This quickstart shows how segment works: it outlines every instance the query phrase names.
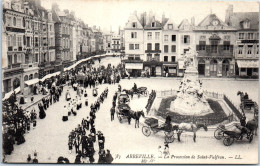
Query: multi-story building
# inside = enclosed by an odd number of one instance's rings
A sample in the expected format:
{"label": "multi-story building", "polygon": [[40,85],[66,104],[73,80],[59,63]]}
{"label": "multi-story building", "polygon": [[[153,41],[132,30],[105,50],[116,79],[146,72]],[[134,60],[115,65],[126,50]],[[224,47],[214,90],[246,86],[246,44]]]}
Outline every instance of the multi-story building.
{"label": "multi-story building", "polygon": [[124,29],[125,45],[125,61],[124,59],[125,67],[126,69],[131,76],[137,76],[141,75],[141,71],[143,70],[144,48],[144,36],[143,25],[139,19],[136,12],[132,14],[131,14],[126,25]]}
{"label": "multi-story building", "polygon": [[[144,70],[149,72],[151,76],[161,76],[163,72],[162,70],[163,60],[162,52],[163,48],[162,43],[162,32],[163,26],[164,26],[160,20],[155,18],[155,15],[151,12],[150,12],[145,25],[144,28],[144,51],[145,53]],[[143,18],[146,19],[146,16]]]}
{"label": "multi-story building", "polygon": [[200,75],[221,77],[224,76],[233,76],[235,73],[235,62],[233,56],[233,50],[235,43],[236,29],[228,25],[220,19],[214,14],[209,14],[206,18],[202,20],[194,30],[196,41],[195,39],[196,45],[196,49],[198,52],[197,58],[198,64],[198,70]]}
{"label": "multi-story building", "polygon": [[236,45],[234,49],[234,56],[236,63],[235,67],[236,71],[235,72],[237,76],[246,77],[258,77],[258,73],[259,63],[258,58],[259,60],[259,13],[257,12],[233,12],[233,7],[231,4],[226,11],[226,18],[225,22],[230,26],[234,27],[236,30],[235,41],[236,39]]}
{"label": "multi-story building", "polygon": [[103,40],[104,45],[104,49],[106,52],[107,53],[112,53],[112,49],[111,51],[112,47],[112,35],[113,35],[111,32],[107,34],[102,35],[104,36],[104,42]]}
{"label": "multi-story building", "polygon": [[113,53],[120,53],[121,51],[121,47],[122,49],[121,44],[121,36],[119,35],[114,34],[113,36],[112,34],[111,45],[112,46],[111,51]]}
{"label": "multi-story building", "polygon": [[23,10],[21,4],[22,3],[18,1],[16,2],[5,1],[3,5],[3,18],[7,41],[7,66],[4,70],[3,77],[2,81],[3,79],[4,92],[6,93],[11,91],[19,87],[19,85],[22,90],[24,87],[24,81],[23,74],[24,68],[23,64],[25,64],[25,56],[26,50],[24,42],[25,28],[24,22],[26,15]]}
{"label": "multi-story building", "polygon": [[177,26],[171,18],[168,19],[167,20],[163,14],[162,21],[163,25],[164,24],[162,32],[162,41],[163,49],[162,53],[163,61],[163,76],[177,76],[177,66],[178,50],[177,48],[178,44],[176,44],[180,41],[177,42],[178,34],[178,28]]}
{"label": "multi-story building", "polygon": [[56,52],[56,56],[57,60],[61,62],[60,65],[60,67],[61,71],[63,67],[67,67],[73,64],[74,61],[73,56],[73,27],[75,22],[75,18],[73,14],[68,11],[69,10],[60,11],[57,5],[58,4],[53,4],[52,10],[55,23],[55,38]]}

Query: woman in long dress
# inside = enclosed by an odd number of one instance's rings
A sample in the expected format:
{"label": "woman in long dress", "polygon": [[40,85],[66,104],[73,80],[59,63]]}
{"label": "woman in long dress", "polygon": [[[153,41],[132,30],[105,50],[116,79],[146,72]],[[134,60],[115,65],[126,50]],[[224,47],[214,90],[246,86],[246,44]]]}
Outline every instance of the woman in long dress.
{"label": "woman in long dress", "polygon": [[39,103],[38,106],[40,111],[39,112],[39,117],[40,119],[44,119],[46,116],[46,114],[43,107],[41,103]]}

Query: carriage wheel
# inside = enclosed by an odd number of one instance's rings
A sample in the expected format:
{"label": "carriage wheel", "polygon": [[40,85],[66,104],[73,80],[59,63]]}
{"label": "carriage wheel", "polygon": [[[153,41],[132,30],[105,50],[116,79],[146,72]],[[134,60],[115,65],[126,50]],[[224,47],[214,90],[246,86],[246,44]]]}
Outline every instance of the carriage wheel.
{"label": "carriage wheel", "polygon": [[174,142],[174,136],[170,136],[169,138],[169,136],[165,136],[165,141],[166,143],[170,143]]}
{"label": "carriage wheel", "polygon": [[234,143],[234,138],[232,138],[228,136],[229,137],[225,137],[223,141],[223,143],[225,146],[229,146],[232,145],[233,141]]}
{"label": "carriage wheel", "polygon": [[142,128],[142,132],[146,137],[147,135],[147,137],[151,135],[151,131],[150,127],[144,126]]}
{"label": "carriage wheel", "polygon": [[221,129],[216,129],[214,133],[214,137],[218,140],[220,140],[223,136],[223,131],[219,130]]}

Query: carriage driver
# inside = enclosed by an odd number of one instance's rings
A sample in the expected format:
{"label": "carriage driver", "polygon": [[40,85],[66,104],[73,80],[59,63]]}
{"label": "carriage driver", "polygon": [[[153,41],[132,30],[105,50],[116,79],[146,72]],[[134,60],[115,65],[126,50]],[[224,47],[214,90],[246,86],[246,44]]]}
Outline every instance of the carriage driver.
{"label": "carriage driver", "polygon": [[164,124],[161,125],[163,126],[160,126],[161,129],[166,130],[171,128],[172,127],[171,124],[171,118],[168,112],[166,115],[166,119]]}
{"label": "carriage driver", "polygon": [[137,87],[136,82],[135,84],[134,82],[134,86],[133,89],[135,93],[137,89]]}

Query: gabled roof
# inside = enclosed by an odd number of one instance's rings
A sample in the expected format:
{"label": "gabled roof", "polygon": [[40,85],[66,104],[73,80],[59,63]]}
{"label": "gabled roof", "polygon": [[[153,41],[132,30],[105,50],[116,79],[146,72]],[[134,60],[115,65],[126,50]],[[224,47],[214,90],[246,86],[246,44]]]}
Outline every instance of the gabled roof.
{"label": "gabled roof", "polygon": [[198,25],[198,26],[203,27],[203,26],[207,26],[211,25],[212,21],[216,19],[219,20],[220,24],[220,25],[225,26],[229,26],[215,15],[217,14],[210,14],[202,20]]}
{"label": "gabled roof", "polygon": [[257,12],[234,12],[232,16],[231,15],[230,20],[231,26],[237,29],[243,29],[241,22],[242,24],[242,22],[247,20],[250,21],[250,28],[248,29],[259,29],[259,13]]}
{"label": "gabled roof", "polygon": [[173,30],[174,30],[178,29],[177,25],[175,23],[172,18],[166,18],[165,21],[165,23],[163,23],[163,29],[167,30],[168,29],[167,25],[170,24],[174,25],[173,26]]}
{"label": "gabled roof", "polygon": [[186,25],[187,27],[188,25],[190,30],[191,25],[188,20],[189,19],[183,19],[185,20],[181,20],[183,21],[179,24],[178,29],[183,30],[184,30],[184,26]]}
{"label": "gabled roof", "polygon": [[136,28],[139,29],[143,29],[143,28],[142,24],[141,24],[139,19],[138,19],[137,15],[133,14],[132,13],[129,17],[128,22],[126,24],[125,28],[128,29],[126,28],[131,28],[132,30],[133,26],[132,28],[132,23],[135,22],[137,23]]}

